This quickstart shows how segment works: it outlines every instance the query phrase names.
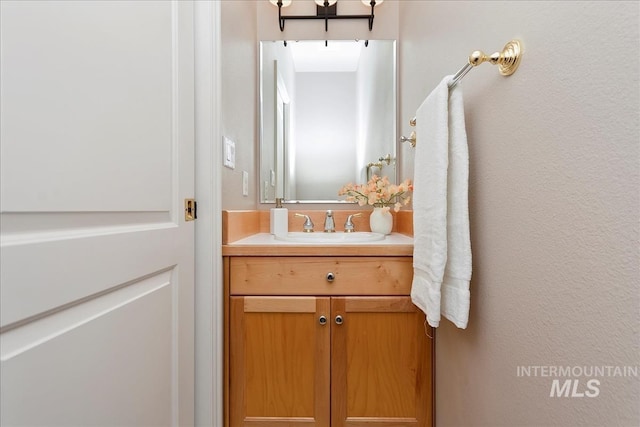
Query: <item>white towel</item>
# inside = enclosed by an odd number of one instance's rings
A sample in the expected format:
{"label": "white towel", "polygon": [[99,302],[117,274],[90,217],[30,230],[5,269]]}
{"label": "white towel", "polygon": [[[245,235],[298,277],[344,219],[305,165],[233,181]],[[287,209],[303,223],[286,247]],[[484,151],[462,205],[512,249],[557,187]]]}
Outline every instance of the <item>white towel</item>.
{"label": "white towel", "polygon": [[461,84],[449,89],[448,84],[453,76],[446,76],[418,108],[416,115],[416,131],[417,141],[415,154],[413,208],[414,224],[414,277],[411,293],[412,301],[425,312],[429,324],[434,327],[439,326],[441,313],[459,328],[467,328],[470,300],[469,284],[471,276],[471,255],[468,208],[468,155]]}

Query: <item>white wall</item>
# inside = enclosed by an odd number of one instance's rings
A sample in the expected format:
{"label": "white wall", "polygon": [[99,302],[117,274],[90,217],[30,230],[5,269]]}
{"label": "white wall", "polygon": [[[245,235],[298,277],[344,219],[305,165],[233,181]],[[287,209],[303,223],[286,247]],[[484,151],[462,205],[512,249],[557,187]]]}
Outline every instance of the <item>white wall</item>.
{"label": "white wall", "polygon": [[[588,366],[638,366],[640,353],[639,190],[639,6],[639,2],[584,2],[402,1],[401,6],[401,129],[404,135],[412,131],[407,122],[421,102],[445,74],[456,73],[472,50],[481,49],[490,53],[501,48],[511,37],[523,40],[525,52],[520,69],[511,77],[501,77],[495,67],[485,63],[463,79],[466,121],[470,151],[470,204],[473,269],[469,329],[461,330],[444,320],[436,334],[436,413],[438,426],[640,426],[640,380],[636,377],[601,377],[597,398],[549,398],[553,377],[517,377],[516,367],[533,365]],[[403,146],[404,172],[413,170],[411,148]],[[583,391],[589,376],[582,376],[578,391]]]}
{"label": "white wall", "polygon": [[305,200],[334,200],[338,198],[338,190],[347,183],[356,180],[353,166],[356,162],[356,133],[353,124],[356,120],[356,72],[334,72],[330,73],[298,72],[296,76],[296,97],[293,103],[296,117],[296,170],[297,198]]}
{"label": "white wall", "polygon": [[358,160],[359,171],[358,178],[359,182],[367,182],[366,165],[390,154],[394,161],[388,165],[384,161],[382,169],[374,168],[371,172],[383,176],[389,176],[393,181],[395,177],[395,152],[391,151],[388,147],[396,147],[396,121],[397,117],[396,102],[397,98],[396,87],[396,62],[388,60],[395,57],[395,47],[392,43],[371,41],[367,48],[363,49],[358,68],[357,79],[358,118],[357,123],[363,124],[359,130],[358,143],[362,153],[362,158]]}
{"label": "white wall", "polygon": [[[277,85],[276,67],[286,91],[290,99],[295,97],[295,73],[291,51],[284,46],[282,42],[266,41],[261,43],[259,84],[260,100],[258,107],[257,123],[258,129],[258,140],[262,142],[262,151],[256,147],[260,172],[259,189],[261,196],[259,200],[269,200],[274,201],[276,197],[276,186],[272,185],[271,172],[276,172],[276,134],[275,121]],[[288,192],[287,199],[295,199]]]}
{"label": "white wall", "polygon": [[[258,201],[257,184],[258,180],[257,141],[258,137],[257,126],[257,105],[258,93],[257,89],[258,49],[256,26],[256,8],[259,2],[252,0],[221,1],[221,39],[222,93],[221,110],[222,134],[235,141],[236,157],[236,166],[234,170],[222,167],[222,209],[255,209]],[[242,170],[249,172],[249,195],[245,197],[242,193]]]}

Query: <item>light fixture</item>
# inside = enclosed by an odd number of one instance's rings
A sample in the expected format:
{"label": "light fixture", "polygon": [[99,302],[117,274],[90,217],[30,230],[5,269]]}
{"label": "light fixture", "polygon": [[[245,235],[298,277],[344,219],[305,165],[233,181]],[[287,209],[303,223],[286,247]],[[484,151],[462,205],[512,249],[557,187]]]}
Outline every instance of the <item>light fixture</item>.
{"label": "light fixture", "polygon": [[374,11],[376,4],[380,4],[385,0],[362,0],[362,3],[371,7],[370,15],[337,15],[337,0],[313,0],[317,5],[317,10],[316,15],[304,15],[282,16],[282,8],[290,5],[292,0],[268,0],[278,7],[278,18],[280,31],[284,31],[285,21],[290,19],[297,20],[308,20],[321,19],[325,21],[325,31],[328,31],[328,21],[332,19],[367,19],[369,24],[369,30],[371,31],[373,27]]}
{"label": "light fixture", "polygon": [[[288,7],[292,2],[292,0],[282,0],[281,3],[282,3],[282,7]],[[279,0],[269,0],[272,5],[278,6]]]}

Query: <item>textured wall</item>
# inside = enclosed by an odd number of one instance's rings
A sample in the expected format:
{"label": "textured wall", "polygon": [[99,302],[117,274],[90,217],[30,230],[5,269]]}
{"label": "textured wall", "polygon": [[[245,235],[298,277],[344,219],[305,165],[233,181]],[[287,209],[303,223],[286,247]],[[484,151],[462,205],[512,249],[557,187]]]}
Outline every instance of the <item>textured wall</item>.
{"label": "textured wall", "polygon": [[[257,86],[258,48],[256,28],[256,1],[233,0],[221,2],[221,53],[222,83],[221,118],[223,135],[235,141],[236,155],[236,168],[232,170],[222,166],[222,209],[255,209],[259,195],[257,194],[258,170],[256,149],[257,131],[257,107],[258,91]],[[242,170],[249,172],[249,196],[242,196]]]}
{"label": "textured wall", "polygon": [[[512,38],[521,38],[526,49],[520,69],[511,77],[501,77],[494,66],[486,64],[472,71],[463,81],[470,158],[470,205],[472,246],[474,258],[469,329],[461,330],[444,320],[437,332],[437,426],[640,426],[640,378],[599,376],[598,397],[550,397],[552,381],[566,377],[550,376],[524,377],[517,375],[518,366],[640,366],[639,182],[639,2],[467,2],[403,1],[400,8],[401,108],[401,131],[407,135],[411,130],[407,122],[421,102],[445,74],[456,73],[472,50],[496,51]],[[403,169],[408,175],[413,169],[411,149],[403,147]],[[578,395],[592,376],[579,376]]]}

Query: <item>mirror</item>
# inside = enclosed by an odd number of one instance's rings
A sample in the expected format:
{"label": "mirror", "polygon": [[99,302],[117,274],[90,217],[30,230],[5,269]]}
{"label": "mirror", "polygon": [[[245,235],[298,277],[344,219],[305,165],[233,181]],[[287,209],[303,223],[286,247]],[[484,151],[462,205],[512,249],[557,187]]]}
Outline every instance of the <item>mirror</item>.
{"label": "mirror", "polygon": [[374,174],[387,177],[397,182],[396,161],[396,43],[392,40],[346,41],[289,41],[260,41],[260,203],[273,203],[276,198],[284,198],[285,202],[310,203],[338,203],[338,190],[348,183],[364,183]]}

